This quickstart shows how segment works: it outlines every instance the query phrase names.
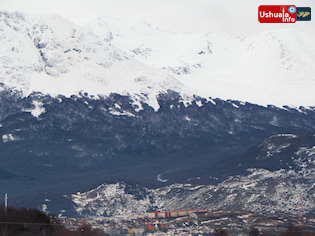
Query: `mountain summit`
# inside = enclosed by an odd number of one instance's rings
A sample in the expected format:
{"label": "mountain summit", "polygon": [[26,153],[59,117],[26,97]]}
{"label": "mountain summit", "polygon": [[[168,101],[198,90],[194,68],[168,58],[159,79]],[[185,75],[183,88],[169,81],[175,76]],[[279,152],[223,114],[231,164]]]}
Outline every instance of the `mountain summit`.
{"label": "mountain summit", "polygon": [[84,91],[92,95],[107,95],[114,93],[131,96],[135,102],[141,100],[158,110],[157,96],[170,90],[177,92],[191,101],[194,94],[204,98],[215,97],[245,101],[262,105],[272,104],[280,107],[284,105],[301,106],[314,106],[315,68],[315,44],[312,38],[304,33],[292,30],[269,31],[246,37],[229,37],[210,33],[198,34],[187,33],[183,34],[164,31],[143,22],[132,23],[106,17],[99,17],[79,22],[81,26],[55,15],[30,15],[17,12],[13,13],[0,12],[1,39],[1,63],[0,82],[9,87],[22,91],[25,96],[33,92],[40,92],[44,94],[70,96]]}

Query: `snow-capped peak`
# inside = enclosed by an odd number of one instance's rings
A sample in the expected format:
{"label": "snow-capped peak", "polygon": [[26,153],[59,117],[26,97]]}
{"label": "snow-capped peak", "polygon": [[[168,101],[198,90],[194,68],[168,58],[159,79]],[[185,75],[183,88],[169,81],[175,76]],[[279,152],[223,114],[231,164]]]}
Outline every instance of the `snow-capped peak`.
{"label": "snow-capped peak", "polygon": [[0,82],[11,88],[21,90],[25,96],[37,90],[45,94],[70,96],[81,91],[94,95],[116,93],[133,97],[136,102],[143,101],[158,109],[159,105],[156,96],[169,90],[174,90],[189,99],[193,99],[193,95],[208,98],[210,97],[245,101],[262,105],[272,104],[280,107],[284,105],[297,106],[313,106],[315,99],[315,44],[313,38],[304,33],[293,30],[268,31],[245,37],[229,37],[222,35],[207,33],[200,34],[186,33],[175,33],[164,31],[143,22],[127,22],[117,19],[100,17],[80,22],[81,26],[55,15],[30,15],[17,12],[13,13],[0,12],[0,64]]}
{"label": "snow-capped peak", "polygon": [[291,29],[285,29],[261,32],[247,37],[228,37],[223,35],[208,33],[199,34],[195,33],[175,33],[164,31],[141,22],[135,23],[129,23],[107,17],[97,17],[81,23],[104,39],[110,42],[125,51],[128,55],[152,66],[171,73],[188,87],[193,88],[201,97],[218,97],[224,99],[232,99],[246,101],[263,105],[271,104],[279,106],[285,105],[306,106],[314,105],[315,97],[313,90],[315,86],[315,44],[313,38],[306,33]]}
{"label": "snow-capped peak", "polygon": [[171,89],[180,92],[182,84],[173,77],[164,72],[147,65],[127,55],[122,51],[100,38],[90,31],[75,24],[61,17],[53,15],[28,15],[17,12],[13,13],[0,12],[0,27],[1,31],[0,46],[1,53],[0,60],[1,64],[0,81],[10,88],[14,88],[22,91],[24,95],[37,91],[47,94],[56,95],[60,94],[68,96],[84,91],[93,94],[109,95],[111,93],[117,93],[134,96],[146,97],[146,102],[157,109],[158,105],[156,99],[158,94]]}

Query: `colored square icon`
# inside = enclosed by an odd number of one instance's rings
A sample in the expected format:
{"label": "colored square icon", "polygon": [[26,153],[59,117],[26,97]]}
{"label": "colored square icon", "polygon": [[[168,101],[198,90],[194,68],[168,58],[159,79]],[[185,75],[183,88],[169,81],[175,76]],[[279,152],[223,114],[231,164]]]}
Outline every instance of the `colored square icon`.
{"label": "colored square icon", "polygon": [[297,21],[311,21],[311,8],[309,7],[297,7]]}

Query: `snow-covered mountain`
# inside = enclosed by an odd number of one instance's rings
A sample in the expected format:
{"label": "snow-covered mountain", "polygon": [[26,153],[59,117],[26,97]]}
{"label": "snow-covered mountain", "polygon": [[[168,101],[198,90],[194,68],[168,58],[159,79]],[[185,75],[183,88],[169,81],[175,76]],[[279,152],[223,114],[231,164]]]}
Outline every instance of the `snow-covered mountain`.
{"label": "snow-covered mountain", "polygon": [[155,67],[169,72],[186,85],[198,91],[198,95],[205,97],[215,97],[245,101],[263,105],[272,104],[279,106],[286,105],[313,105],[315,99],[313,91],[315,87],[315,43],[312,36],[292,29],[273,31],[268,31],[245,37],[231,37],[210,33],[199,34],[185,33],[181,34],[164,31],[143,22],[128,22],[106,17],[99,17],[92,19],[87,19],[77,22],[86,26],[106,41],[111,43],[137,59]]}
{"label": "snow-covered mountain", "polygon": [[214,97],[244,101],[264,105],[271,104],[275,105],[306,106],[314,105],[315,69],[315,44],[313,38],[305,33],[292,30],[269,31],[246,37],[228,37],[211,33],[197,34],[182,34],[163,31],[146,23],[129,22],[103,17],[78,22],[81,26],[55,15],[30,15],[17,12],[13,13],[1,12],[0,17],[1,40],[0,81],[9,87],[21,90],[26,96],[35,91],[55,96],[59,94],[70,96],[81,91],[94,95],[107,95],[114,93],[132,96],[135,103],[139,104],[139,100],[144,101],[156,109],[159,108],[156,98],[159,94],[172,90],[177,92],[191,101],[194,94],[205,98]]}
{"label": "snow-covered mountain", "polygon": [[[306,35],[290,30],[266,32],[243,38],[210,34],[179,34],[163,31],[144,23],[129,23],[107,18],[97,18],[89,22],[83,27],[57,16],[51,15],[43,16],[0,12],[0,194],[9,193],[13,205],[41,207],[44,203],[49,211],[57,213],[62,209],[71,210],[73,200],[77,203],[77,212],[93,212],[99,214],[132,213],[136,207],[143,212],[149,208],[166,209],[207,206],[215,203],[215,199],[223,199],[220,207],[227,207],[236,202],[235,208],[241,208],[270,211],[273,207],[280,210],[284,201],[295,203],[298,192],[306,192],[307,203],[305,211],[311,212],[313,202],[308,198],[313,192],[313,166],[307,166],[305,175],[300,175],[299,168],[309,164],[313,165],[313,154],[315,122],[314,93],[314,42]],[[141,201],[129,192],[137,194],[139,191],[149,197]],[[73,195],[73,199],[63,198],[79,191],[83,194]],[[288,193],[278,192],[287,189],[282,186],[283,181],[288,187]],[[131,211],[121,208],[127,204],[131,207]],[[242,195],[245,188],[253,191]],[[111,209],[102,208],[109,202]],[[117,196],[123,201],[114,201]],[[199,204],[192,206],[192,200]],[[266,198],[275,200],[265,202]]]}

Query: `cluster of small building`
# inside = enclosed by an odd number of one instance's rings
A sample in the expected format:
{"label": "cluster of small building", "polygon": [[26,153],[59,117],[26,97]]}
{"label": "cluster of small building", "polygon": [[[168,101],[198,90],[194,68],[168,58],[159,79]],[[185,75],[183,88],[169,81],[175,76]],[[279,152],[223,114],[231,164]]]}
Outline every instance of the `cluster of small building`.
{"label": "cluster of small building", "polygon": [[190,216],[193,214],[198,214],[207,213],[209,209],[193,209],[189,210],[168,211],[164,212],[149,212],[145,215],[122,216],[110,217],[96,217],[92,219],[88,219],[80,218],[77,219],[73,218],[67,218],[61,219],[64,225],[71,230],[76,230],[86,224],[90,225],[94,229],[98,229],[103,231],[111,235],[123,235],[127,234],[132,235],[140,235],[146,232],[167,231],[170,227],[168,221],[179,217]]}
{"label": "cluster of small building", "polygon": [[166,232],[170,235],[184,235],[193,233],[198,235],[211,234],[216,229],[224,229],[237,235],[242,234],[246,235],[250,229],[255,228],[264,233],[271,234],[285,230],[290,225],[295,225],[301,228],[311,231],[315,231],[315,217],[305,217],[301,220],[299,217],[282,214],[269,214],[267,215],[242,211],[224,210],[210,211],[207,209],[192,209],[190,210],[185,210],[158,212],[149,212],[145,215],[124,215],[109,217],[96,217],[92,219],[64,219],[63,223],[70,229],[77,229],[85,224],[89,224],[94,229],[98,229],[103,231],[110,235],[161,235],[160,232]]}
{"label": "cluster of small building", "polygon": [[174,211],[156,212],[150,212],[148,213],[148,217],[152,219],[153,218],[165,218],[176,217],[187,216],[194,213],[206,213],[210,211],[207,209],[192,209],[190,210],[182,210]]}
{"label": "cluster of small building", "polygon": [[90,223],[90,221],[84,218],[77,218],[79,219],[73,218],[62,218],[60,219],[64,226],[65,225],[71,232],[72,230],[74,231],[85,225],[91,224]]}

